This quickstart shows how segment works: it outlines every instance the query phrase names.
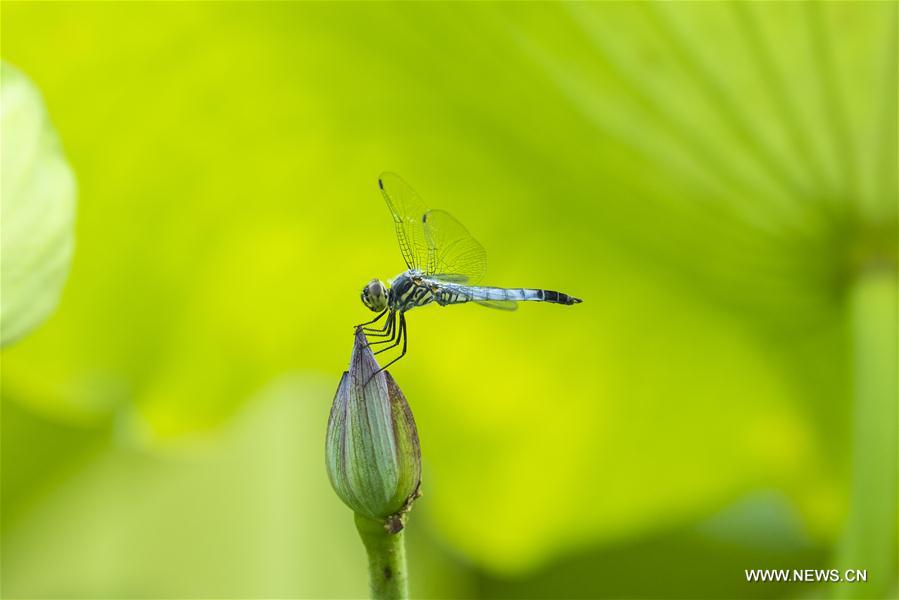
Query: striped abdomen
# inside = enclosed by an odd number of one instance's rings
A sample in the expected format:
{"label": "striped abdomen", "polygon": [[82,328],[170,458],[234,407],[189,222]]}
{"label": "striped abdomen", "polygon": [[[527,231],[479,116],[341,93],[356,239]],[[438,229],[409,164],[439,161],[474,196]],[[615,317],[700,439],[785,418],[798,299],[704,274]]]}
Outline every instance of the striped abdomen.
{"label": "striped abdomen", "polygon": [[463,303],[472,301],[477,302],[507,302],[538,301],[570,305],[582,302],[582,300],[561,292],[539,289],[517,288],[506,288],[475,286],[449,285],[442,285],[435,295],[436,302],[441,305]]}

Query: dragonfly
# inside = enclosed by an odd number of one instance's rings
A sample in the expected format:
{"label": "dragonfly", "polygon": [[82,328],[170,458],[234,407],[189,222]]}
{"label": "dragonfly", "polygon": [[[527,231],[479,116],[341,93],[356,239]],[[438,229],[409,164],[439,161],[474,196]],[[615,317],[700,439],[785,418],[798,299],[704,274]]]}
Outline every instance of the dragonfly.
{"label": "dragonfly", "polygon": [[[429,209],[417,193],[398,175],[388,172],[379,177],[379,188],[393,219],[397,239],[407,270],[393,278],[389,284],[375,277],[362,289],[361,300],[366,307],[379,314],[370,321],[360,324],[367,336],[385,339],[369,343],[369,346],[387,344],[377,354],[402,345],[402,352],[379,370],[384,370],[406,355],[408,338],[405,312],[434,303],[442,307],[470,302],[486,307],[508,311],[515,310],[519,302],[530,301],[569,305],[581,303],[582,299],[560,292],[542,289],[478,286],[486,271],[486,253],[482,245],[472,237],[464,226],[446,211]],[[386,316],[386,320],[379,328],[373,325]]]}

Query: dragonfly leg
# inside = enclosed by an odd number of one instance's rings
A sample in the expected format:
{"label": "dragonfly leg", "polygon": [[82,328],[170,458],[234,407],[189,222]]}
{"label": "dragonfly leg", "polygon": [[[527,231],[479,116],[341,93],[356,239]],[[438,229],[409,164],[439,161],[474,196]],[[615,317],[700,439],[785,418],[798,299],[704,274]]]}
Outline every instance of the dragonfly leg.
{"label": "dragonfly leg", "polygon": [[402,338],[403,346],[402,352],[396,357],[380,368],[378,372],[383,371],[403,357],[406,353],[407,347],[407,335],[405,318],[401,312],[400,316],[399,337],[397,341],[397,345]]}
{"label": "dragonfly leg", "polygon": [[366,326],[370,325],[376,322],[382,318],[387,313],[389,309],[385,309],[385,310],[381,312],[373,319],[369,321],[355,326],[354,329],[361,327],[366,328]]}
{"label": "dragonfly leg", "polygon": [[[399,335],[397,341],[394,345],[398,345],[401,339],[403,343],[403,349],[399,356],[396,357],[373,373],[364,384],[366,387],[374,376],[383,371],[396,362],[405,355],[407,348],[407,335],[405,318],[403,313],[400,313]],[[388,349],[393,346],[383,349]]]}
{"label": "dragonfly leg", "polygon": [[395,332],[396,335],[392,336],[390,339],[374,343],[382,343],[393,342],[387,346],[373,353],[376,355],[396,347],[401,343],[405,330],[405,318],[402,312],[399,315],[399,326]]}
{"label": "dragonfly leg", "polygon": [[363,327],[362,329],[366,334],[373,333],[383,333],[390,328],[390,317],[387,317],[387,319],[381,327]]}
{"label": "dragonfly leg", "polygon": [[392,332],[395,320],[395,312],[391,312],[384,324],[382,328],[363,328],[363,332],[369,337],[377,337],[392,336]]}
{"label": "dragonfly leg", "polygon": [[[376,341],[377,342],[369,342],[368,347],[375,345],[394,342],[396,338],[397,329],[396,324],[396,319],[394,314],[390,318],[390,325],[388,330],[385,334],[380,334],[380,337],[388,336],[388,339]],[[379,352],[375,352],[376,355]]]}

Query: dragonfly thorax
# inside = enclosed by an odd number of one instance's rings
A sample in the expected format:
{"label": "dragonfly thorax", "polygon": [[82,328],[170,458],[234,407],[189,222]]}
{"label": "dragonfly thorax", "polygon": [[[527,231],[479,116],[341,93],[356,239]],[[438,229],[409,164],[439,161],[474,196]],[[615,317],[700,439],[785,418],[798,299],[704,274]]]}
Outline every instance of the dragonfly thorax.
{"label": "dragonfly thorax", "polygon": [[361,298],[366,307],[375,312],[381,312],[387,308],[388,300],[388,287],[384,282],[378,279],[372,279],[363,289],[361,293]]}
{"label": "dragonfly thorax", "polygon": [[427,305],[435,300],[430,286],[426,283],[426,279],[421,271],[414,269],[410,269],[398,275],[391,281],[388,293],[388,308],[392,311],[405,312],[413,308]]}

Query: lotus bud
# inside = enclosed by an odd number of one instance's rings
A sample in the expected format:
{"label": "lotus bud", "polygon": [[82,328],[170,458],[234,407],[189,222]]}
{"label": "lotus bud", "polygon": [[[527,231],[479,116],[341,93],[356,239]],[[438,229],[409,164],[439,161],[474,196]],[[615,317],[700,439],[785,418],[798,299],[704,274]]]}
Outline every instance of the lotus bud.
{"label": "lotus bud", "polygon": [[4,346],[20,338],[46,320],[56,307],[68,272],[74,246],[74,223],[76,204],[76,184],[74,174],[64,155],[57,135],[52,126],[39,91],[27,77],[13,66],[3,61],[0,65],[0,95],[2,106],[0,113],[0,132],[2,139],[0,202],[0,221],[3,227],[0,242],[0,265],[2,296],[0,303],[0,345]]}
{"label": "lotus bud", "polygon": [[329,417],[326,445],[327,469],[332,486],[342,501],[358,515],[383,522],[388,532],[397,533],[403,527],[403,516],[418,495],[421,472],[421,453],[415,422],[405,397],[389,373],[381,371],[360,327],[356,332],[349,370],[342,375]]}

